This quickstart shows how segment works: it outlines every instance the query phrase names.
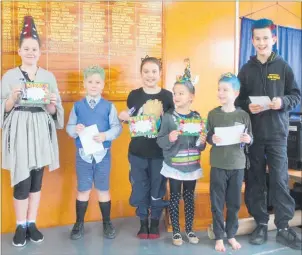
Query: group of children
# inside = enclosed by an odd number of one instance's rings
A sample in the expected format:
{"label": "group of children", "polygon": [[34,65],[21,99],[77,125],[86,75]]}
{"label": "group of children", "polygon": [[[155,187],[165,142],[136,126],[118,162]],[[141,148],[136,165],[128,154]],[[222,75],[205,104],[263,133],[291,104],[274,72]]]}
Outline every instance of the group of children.
{"label": "group of children", "polygon": [[[200,118],[199,113],[190,109],[194,99],[195,89],[189,72],[178,78],[173,87],[173,93],[158,86],[161,74],[161,62],[156,58],[148,56],[142,60],[140,70],[142,81],[142,87],[131,91],[127,100],[128,109],[118,114],[114,104],[102,98],[101,94],[104,87],[105,74],[104,69],[96,66],[84,69],[84,84],[87,95],[73,105],[66,130],[70,137],[74,138],[77,149],[76,154],[77,191],[76,208],[76,220],[70,235],[70,239],[80,239],[84,233],[84,219],[92,186],[96,188],[103,221],[104,237],[115,238],[116,233],[110,218],[111,203],[109,189],[109,184],[111,153],[111,142],[120,135],[123,123],[127,123],[131,116],[150,115],[149,103],[156,112],[159,135],[132,137],[129,147],[130,179],[132,188],[130,203],[136,210],[136,214],[140,219],[140,228],[136,236],[142,239],[159,239],[159,221],[164,208],[168,207],[173,229],[172,241],[174,245],[182,245],[183,241],[179,224],[179,202],[182,196],[185,206],[185,234],[190,243],[196,244],[200,241],[193,230],[194,210],[194,194],[196,182],[203,175],[200,163],[200,152],[204,150],[207,143],[212,144],[210,158],[211,169],[210,178],[210,193],[214,232],[216,239],[215,250],[225,252],[224,239],[225,233],[232,248],[236,250],[242,246],[234,239],[238,228],[238,213],[241,202],[241,189],[247,167],[246,191],[246,203],[250,214],[256,219],[257,227],[249,238],[252,244],[263,244],[267,239],[267,225],[269,217],[266,209],[265,186],[265,170],[267,164],[270,172],[270,187],[276,217],[277,233],[277,241],[294,249],[301,249],[301,241],[293,230],[288,227],[288,222],[293,216],[295,205],[289,193],[287,181],[287,167],[286,140],[288,133],[288,112],[300,102],[300,93],[290,67],[282,58],[271,51],[276,39],[273,21],[263,19],[255,22],[252,33],[257,55],[242,67],[237,77],[230,73],[223,74],[219,80],[217,96],[221,105],[209,112],[207,119],[207,133],[199,136],[185,136],[180,134],[177,123],[182,119]],[[35,223],[39,202],[44,167],[48,165],[50,170],[58,169],[59,165],[57,136],[55,130],[63,127],[63,110],[56,81],[53,74],[37,66],[40,55],[40,42],[32,17],[25,17],[18,52],[22,60],[22,65],[10,70],[2,77],[2,92],[3,168],[11,171],[11,183],[14,189],[14,203],[17,221],[17,226],[13,241],[13,246],[25,246],[28,237],[32,242],[41,242],[44,238]],[[29,82],[49,82],[51,95],[50,104],[32,105],[22,105],[19,100],[23,88],[19,82],[24,79]],[[240,144],[217,146],[222,139],[215,134],[215,127],[229,127],[241,124],[245,125],[245,132],[241,134]],[[89,155],[85,154],[79,135],[85,128],[95,124],[100,132],[92,138],[103,145],[105,150]],[[269,96],[272,100],[270,109],[265,111],[260,105],[251,104],[248,96],[264,96]],[[170,201],[162,200],[166,193],[166,182],[169,178]],[[224,222],[223,209],[225,204],[227,208],[226,226]],[[273,73],[279,79],[269,79]],[[247,166],[247,151],[251,166]]]}

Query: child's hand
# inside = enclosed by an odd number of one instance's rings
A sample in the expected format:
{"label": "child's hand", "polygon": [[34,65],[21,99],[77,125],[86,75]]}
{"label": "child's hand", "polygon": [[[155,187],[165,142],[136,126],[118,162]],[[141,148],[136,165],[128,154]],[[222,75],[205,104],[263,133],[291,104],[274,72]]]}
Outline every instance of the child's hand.
{"label": "child's hand", "polygon": [[281,109],[282,103],[282,99],[279,97],[274,97],[271,104],[268,106],[273,110],[277,110]]}
{"label": "child's hand", "polygon": [[57,98],[56,94],[52,93],[50,95],[50,104],[54,105],[55,107],[57,104]]}
{"label": "child's hand", "polygon": [[207,143],[206,142],[206,137],[208,136],[204,135],[200,135],[199,140],[200,138],[200,143],[203,144]]}
{"label": "child's hand", "polygon": [[47,111],[51,114],[55,114],[56,112],[57,99],[56,94],[52,93],[51,95],[50,93],[50,104],[46,105]]}
{"label": "child's hand", "polygon": [[249,104],[249,110],[254,114],[260,113],[260,112],[264,110],[264,107],[260,105],[256,104]]}
{"label": "child's hand", "polygon": [[17,102],[21,94],[21,88],[17,88],[13,89],[13,90],[10,96],[10,99],[15,103]]}
{"label": "child's hand", "polygon": [[173,130],[175,131],[170,132],[169,137],[169,141],[171,142],[175,142],[178,138],[179,132],[177,130]]}
{"label": "child's hand", "polygon": [[102,132],[98,134],[93,137],[94,141],[99,142],[100,143],[105,141],[106,140],[106,136],[104,132]]}
{"label": "child's hand", "polygon": [[125,121],[129,121],[130,116],[128,112],[129,111],[124,111],[120,112],[119,116],[118,116],[120,120]]}
{"label": "child's hand", "polygon": [[214,144],[218,144],[221,143],[221,138],[218,136],[214,134],[212,137],[212,140]]}
{"label": "child's hand", "polygon": [[77,124],[76,127],[76,133],[78,134],[84,130],[85,126],[82,124]]}
{"label": "child's hand", "polygon": [[243,143],[250,144],[251,142],[251,136],[249,134],[245,133],[243,133],[240,138],[240,142]]}

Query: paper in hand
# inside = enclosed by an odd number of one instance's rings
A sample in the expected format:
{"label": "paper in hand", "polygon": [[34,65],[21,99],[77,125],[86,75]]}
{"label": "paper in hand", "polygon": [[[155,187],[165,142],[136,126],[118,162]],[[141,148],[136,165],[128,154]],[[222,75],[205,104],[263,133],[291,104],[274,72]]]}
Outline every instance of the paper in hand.
{"label": "paper in hand", "polygon": [[86,129],[84,129],[79,135],[84,151],[85,155],[90,155],[100,151],[104,150],[103,144],[95,141],[94,142],[93,137],[99,133],[98,129],[96,124],[84,128]]}
{"label": "paper in hand", "polygon": [[241,135],[244,133],[245,125],[241,124],[242,125],[237,125],[229,127],[215,127],[214,129],[215,135],[217,135],[220,139],[221,137],[221,143],[215,145],[218,146],[223,146],[237,144],[241,143],[240,140]]}
{"label": "paper in hand", "polygon": [[249,97],[250,99],[252,104],[256,104],[261,106],[265,109],[263,110],[268,110],[270,109],[269,105],[272,103],[271,99],[267,96],[251,96]]}

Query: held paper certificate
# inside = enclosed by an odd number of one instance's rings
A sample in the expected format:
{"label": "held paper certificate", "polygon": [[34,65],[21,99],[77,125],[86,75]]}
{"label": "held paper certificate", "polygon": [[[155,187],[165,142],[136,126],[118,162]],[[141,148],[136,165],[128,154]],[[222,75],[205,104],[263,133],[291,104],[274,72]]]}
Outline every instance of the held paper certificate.
{"label": "held paper certificate", "polygon": [[21,94],[21,100],[20,104],[22,105],[31,104],[49,104],[50,102],[50,98],[49,85],[48,83],[30,82],[26,82],[25,84],[25,88],[22,89]]}
{"label": "held paper certificate", "polygon": [[178,128],[180,135],[189,136],[200,136],[201,134],[206,135],[207,131],[206,130],[206,119],[198,118],[189,118],[187,119],[179,119],[178,122]]}
{"label": "held paper certificate", "polygon": [[217,135],[220,139],[221,137],[221,143],[215,145],[218,146],[223,146],[237,144],[241,143],[240,140],[240,136],[244,133],[245,125],[241,124],[242,125],[237,125],[229,127],[215,127],[214,129],[215,135]]}
{"label": "held paper certificate", "polygon": [[248,97],[250,98],[252,104],[256,104],[261,106],[265,109],[262,111],[266,110],[269,110],[270,109],[269,104],[272,103],[270,98],[267,96],[252,96]]}
{"label": "held paper certificate", "polygon": [[84,151],[86,155],[90,155],[100,151],[104,150],[103,144],[101,143],[99,143],[93,140],[93,137],[99,133],[98,129],[96,124],[84,128],[86,129],[84,129],[79,135]]}
{"label": "held paper certificate", "polygon": [[142,115],[138,116],[130,117],[129,121],[129,125],[130,133],[131,137],[148,136],[157,135],[158,131],[157,132],[156,120],[155,116],[151,115]]}

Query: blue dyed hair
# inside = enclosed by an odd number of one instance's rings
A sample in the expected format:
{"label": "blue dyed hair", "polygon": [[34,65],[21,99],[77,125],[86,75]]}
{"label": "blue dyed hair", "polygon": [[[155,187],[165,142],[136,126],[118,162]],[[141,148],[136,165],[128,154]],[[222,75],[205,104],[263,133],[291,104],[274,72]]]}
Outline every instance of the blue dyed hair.
{"label": "blue dyed hair", "polygon": [[222,82],[230,83],[231,84],[233,89],[237,91],[240,90],[240,82],[238,78],[233,74],[229,72],[224,74],[223,74],[219,80],[219,83]]}
{"label": "blue dyed hair", "polygon": [[260,19],[258,20],[257,20],[253,23],[252,28],[252,34],[255,28],[256,29],[269,28],[271,31],[274,37],[276,34],[276,26],[273,22],[272,20],[268,19]]}

